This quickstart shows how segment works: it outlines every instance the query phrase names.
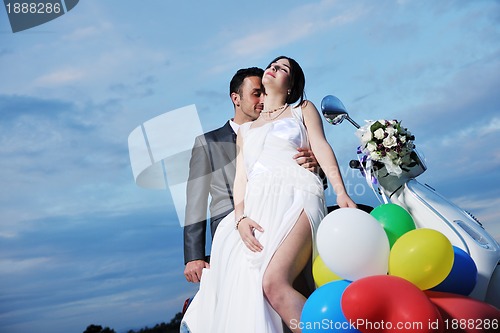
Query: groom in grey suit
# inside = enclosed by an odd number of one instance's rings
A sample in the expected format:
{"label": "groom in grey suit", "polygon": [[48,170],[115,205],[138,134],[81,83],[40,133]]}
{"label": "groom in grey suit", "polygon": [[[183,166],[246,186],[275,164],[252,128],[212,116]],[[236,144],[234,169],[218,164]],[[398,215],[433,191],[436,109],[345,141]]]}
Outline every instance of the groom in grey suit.
{"label": "groom in grey suit", "polygon": [[[225,125],[196,138],[192,152],[187,189],[187,200],[184,230],[184,253],[185,267],[184,274],[188,282],[200,282],[202,269],[209,266],[208,259],[205,252],[206,242],[207,212],[208,198],[211,197],[209,206],[211,235],[213,236],[220,221],[234,209],[233,196],[233,185],[236,169],[236,134],[240,125],[258,118],[263,108],[263,94],[261,84],[263,69],[253,67],[238,70],[230,82],[230,96],[234,106],[235,114],[233,119],[227,121]],[[318,165],[310,150],[300,150],[295,157],[298,163],[307,169],[314,170]]]}

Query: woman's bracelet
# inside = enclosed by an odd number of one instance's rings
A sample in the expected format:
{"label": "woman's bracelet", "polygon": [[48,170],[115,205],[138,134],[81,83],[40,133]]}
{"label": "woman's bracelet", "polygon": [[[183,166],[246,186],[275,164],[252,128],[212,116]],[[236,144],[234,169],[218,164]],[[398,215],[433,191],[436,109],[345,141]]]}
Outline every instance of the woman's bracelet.
{"label": "woman's bracelet", "polygon": [[247,215],[244,214],[242,215],[236,220],[235,225],[235,229],[237,230],[240,223],[243,219],[247,218]]}

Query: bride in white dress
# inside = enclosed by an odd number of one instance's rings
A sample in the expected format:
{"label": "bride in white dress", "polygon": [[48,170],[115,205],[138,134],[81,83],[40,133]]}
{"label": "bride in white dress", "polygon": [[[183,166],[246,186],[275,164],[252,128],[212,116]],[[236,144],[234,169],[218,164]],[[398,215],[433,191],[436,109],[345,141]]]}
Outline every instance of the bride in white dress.
{"label": "bride in white dress", "polygon": [[[204,269],[199,290],[185,313],[180,331],[198,333],[283,333],[282,320],[294,333],[301,332],[299,321],[306,298],[292,287],[292,283],[316,252],[313,243],[315,232],[326,211],[322,182],[317,175],[299,166],[292,158],[296,153],[297,148],[311,148],[337,195],[337,203],[342,207],[357,207],[346,192],[334,153],[324,136],[321,117],[313,104],[303,99],[305,82],[304,74],[296,61],[287,57],[277,57],[265,70],[262,82],[265,89],[264,110],[255,122],[242,124],[237,137],[238,153],[234,193],[235,211],[227,216],[219,225],[212,244],[210,269]],[[289,105],[298,102],[296,108]]]}

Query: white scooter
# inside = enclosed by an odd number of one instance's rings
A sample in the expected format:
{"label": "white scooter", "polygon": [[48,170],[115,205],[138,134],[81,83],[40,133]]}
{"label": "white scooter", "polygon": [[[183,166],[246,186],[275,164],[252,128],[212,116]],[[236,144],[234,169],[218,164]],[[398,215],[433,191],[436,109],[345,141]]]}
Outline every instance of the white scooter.
{"label": "white scooter", "polygon": [[[399,177],[390,174],[383,168],[375,172],[369,165],[367,170],[365,164],[357,160],[351,161],[350,167],[367,173],[376,175],[378,182],[378,194],[404,208],[409,212],[418,228],[428,228],[436,230],[444,234],[452,244],[468,253],[472,257],[477,267],[478,273],[477,284],[469,296],[488,303],[500,309],[500,247],[496,240],[485,230],[477,219],[439,194],[429,185],[419,183],[415,178],[425,171],[426,167],[422,159],[418,158],[418,163],[408,171],[404,171]],[[335,96],[329,95],[323,98],[321,105],[322,112],[327,121],[334,125],[340,124],[345,118],[357,128],[361,127],[350,118],[342,102]],[[370,179],[366,180],[373,186]]]}

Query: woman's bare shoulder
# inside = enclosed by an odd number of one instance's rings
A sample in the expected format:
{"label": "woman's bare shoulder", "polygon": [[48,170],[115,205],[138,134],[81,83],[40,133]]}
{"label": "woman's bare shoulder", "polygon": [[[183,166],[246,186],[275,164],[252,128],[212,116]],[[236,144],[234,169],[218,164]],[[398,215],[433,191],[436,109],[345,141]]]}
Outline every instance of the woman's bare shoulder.
{"label": "woman's bare shoulder", "polygon": [[303,115],[306,117],[310,116],[312,114],[317,115],[318,113],[318,111],[314,103],[309,100],[305,100],[302,104],[301,106]]}

